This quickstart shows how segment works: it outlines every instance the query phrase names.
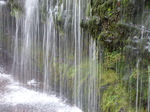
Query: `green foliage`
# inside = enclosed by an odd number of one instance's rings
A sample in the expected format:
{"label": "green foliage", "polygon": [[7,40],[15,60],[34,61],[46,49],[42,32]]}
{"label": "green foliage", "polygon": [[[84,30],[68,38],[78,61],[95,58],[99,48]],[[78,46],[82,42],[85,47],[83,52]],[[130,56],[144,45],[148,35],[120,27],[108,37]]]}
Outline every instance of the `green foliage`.
{"label": "green foliage", "polygon": [[88,16],[90,16],[92,11],[91,4],[89,3],[88,2],[86,12],[86,16],[90,17]]}
{"label": "green foliage", "polygon": [[11,8],[11,12],[10,13],[11,15],[16,17],[20,15],[23,10],[23,9],[20,4],[17,4],[19,3],[15,0],[9,0],[8,3]]}
{"label": "green foliage", "polygon": [[[106,52],[106,55],[104,60],[104,67],[105,67],[105,69],[115,69],[116,67],[117,62],[119,62],[123,60],[123,58],[122,56],[121,53],[118,53],[118,52],[113,52],[111,53],[111,52]],[[121,59],[122,59],[122,60]]]}
{"label": "green foliage", "polygon": [[[100,91],[101,97],[101,103],[100,101],[101,106],[101,110],[105,112],[121,112],[119,111],[128,112],[135,112],[136,95],[137,79],[137,74],[139,74],[139,96],[138,103],[143,102],[139,105],[141,105],[139,112],[145,112],[147,111],[146,108],[148,96],[148,67],[144,68],[142,67],[147,65],[143,65],[144,62],[142,62],[138,65],[140,65],[138,69],[137,69],[135,64],[133,67],[136,68],[132,70],[131,75],[130,72],[127,70],[125,70],[129,67],[122,61],[125,61],[125,59],[122,55],[121,53],[117,52],[113,51],[115,52],[107,52],[105,53],[104,64],[104,70],[101,76],[100,87],[101,93]],[[115,70],[123,70],[120,72]],[[128,77],[128,79],[123,79],[126,77]],[[119,67],[117,64],[119,63]],[[123,65],[123,69],[121,68]],[[129,78],[128,76],[129,74]]]}
{"label": "green foliage", "polygon": [[135,9],[134,4],[131,3],[130,0],[123,0],[123,3],[122,8],[124,12],[124,14],[122,18],[121,18],[123,22],[127,22],[127,23],[132,21],[133,19],[133,17]]}
{"label": "green foliage", "polygon": [[108,70],[104,71],[104,72],[101,77],[101,86],[104,86],[109,84],[110,85],[116,83],[116,82],[118,79],[117,75],[116,74],[113,70]]}
{"label": "green foliage", "polygon": [[[120,21],[122,21],[126,22],[131,21],[134,9],[133,5],[129,0],[125,0],[121,1],[121,6],[118,6],[117,4],[117,0],[106,0],[108,1],[100,0],[96,0],[94,1],[93,1],[92,5],[88,5],[87,10],[88,13],[91,12],[91,15],[88,14],[88,19],[82,21],[81,23],[81,27],[91,35],[92,35],[92,37],[96,39],[105,46],[105,48],[109,50],[109,51],[116,50],[117,50],[124,47],[123,46],[124,41],[128,38],[130,33],[128,33],[133,31],[133,29],[132,28],[121,25],[120,26]],[[123,17],[121,15],[122,12],[124,12]],[[91,11],[92,8],[92,13]]]}
{"label": "green foliage", "polygon": [[127,111],[128,103],[128,99],[127,101],[128,95],[127,91],[126,89],[122,82],[122,81],[119,76],[114,70],[113,68],[116,68],[116,64],[121,60],[121,54],[117,52],[112,52],[114,53],[108,52],[106,52],[104,64],[104,71],[102,75],[101,76],[100,86],[101,90],[101,110],[104,112],[112,112]]}
{"label": "green foliage", "polygon": [[117,82],[113,82],[116,84],[110,84],[112,85],[108,86],[107,90],[104,91],[102,95],[102,105],[101,103],[102,107],[102,110],[105,112],[116,112],[123,111],[127,111],[128,104],[127,99],[127,95],[126,90],[124,86],[122,86],[121,82],[115,83]]}
{"label": "green foliage", "polygon": [[146,6],[147,7],[145,8],[150,9],[150,1],[148,0],[146,0],[146,4],[145,2]]}

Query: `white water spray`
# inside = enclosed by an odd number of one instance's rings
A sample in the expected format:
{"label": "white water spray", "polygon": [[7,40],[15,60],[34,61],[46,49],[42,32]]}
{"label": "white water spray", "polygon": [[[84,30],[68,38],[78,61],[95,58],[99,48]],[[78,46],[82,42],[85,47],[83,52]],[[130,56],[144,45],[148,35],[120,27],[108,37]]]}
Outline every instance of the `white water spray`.
{"label": "white water spray", "polygon": [[[28,112],[30,112],[27,110],[29,110],[33,112],[37,112],[35,111],[42,112],[40,111],[49,112],[81,112],[81,110],[75,107],[72,107],[66,104],[65,101],[63,101],[55,96],[56,95],[49,95],[42,93],[36,92],[32,90],[27,89],[19,85],[19,83],[15,82],[11,76],[3,73],[0,73],[0,83],[2,84],[0,87],[0,91],[2,90],[3,92],[3,94],[0,93],[0,106],[1,106],[0,110],[4,107],[6,106],[4,105],[8,105],[12,108],[5,108],[5,111],[7,111],[7,109],[10,111],[13,112],[18,112],[19,110],[19,105],[22,105],[21,110],[21,111]],[[28,109],[25,107],[28,106]]]}

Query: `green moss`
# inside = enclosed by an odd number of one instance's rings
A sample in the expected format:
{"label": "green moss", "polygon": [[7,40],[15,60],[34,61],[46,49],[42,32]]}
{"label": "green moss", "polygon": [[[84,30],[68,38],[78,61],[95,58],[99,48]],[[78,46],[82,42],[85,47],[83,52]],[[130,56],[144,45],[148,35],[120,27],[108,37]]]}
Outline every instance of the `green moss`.
{"label": "green moss", "polygon": [[107,71],[106,71],[103,73],[101,79],[102,77],[101,82],[101,86],[104,86],[110,84],[108,85],[112,84],[117,83],[115,82],[119,79],[118,78],[116,74],[113,70],[109,70]]}
{"label": "green moss", "polygon": [[13,16],[17,17],[18,16],[22,13],[23,9],[20,4],[18,4],[17,0],[9,0],[8,3],[9,7],[10,5],[11,10],[10,14]]}
{"label": "green moss", "polygon": [[[130,82],[132,82],[131,84],[127,85],[125,85],[121,79],[120,80],[119,74],[112,70],[105,70],[103,74],[102,73],[101,82],[101,94],[101,103],[100,101],[101,106],[101,110],[104,112],[121,112],[119,111],[128,112],[134,112],[136,111],[135,107],[136,91],[136,78],[137,78],[135,74],[137,74],[137,72],[133,72],[133,74],[130,78]],[[139,101],[143,102],[142,106],[139,110],[139,112],[145,112],[147,111],[145,105],[144,105],[147,101],[148,96],[147,95],[147,88],[149,87],[145,86],[148,84],[144,81],[145,80],[147,79],[143,79],[143,89],[142,92],[139,88],[139,95],[141,94],[143,96],[139,96],[139,100]],[[127,88],[128,86],[130,87],[129,90],[129,92]]]}
{"label": "green moss", "polygon": [[[123,0],[121,6],[117,6],[117,0],[109,0],[105,1],[101,0],[94,0],[90,8],[88,6],[87,10],[89,13],[92,8],[92,11],[90,16],[88,13],[88,19],[82,21],[81,23],[81,27],[86,31],[94,38],[96,39],[105,46],[105,48],[109,50],[110,51],[114,50],[118,50],[122,47],[123,49],[123,44],[126,39],[128,38],[130,33],[128,32],[132,32],[132,31],[137,28],[131,28],[129,25],[128,27],[124,25],[124,26],[120,24],[120,20],[121,21],[127,22],[132,20],[132,16],[134,12],[134,5],[128,0]],[[124,13],[123,15],[124,17],[121,16],[122,12]]]}
{"label": "green moss", "polygon": [[107,51],[104,61],[105,59],[104,64],[105,69],[113,69],[113,71],[116,67],[117,62],[120,62],[120,59],[122,62],[123,58],[121,54],[121,53],[116,52],[110,53],[112,52],[108,52]]}
{"label": "green moss", "polygon": [[122,83],[117,83],[112,85],[111,85],[107,88],[108,89],[104,91],[102,97],[102,110],[105,112],[116,112],[123,111],[127,111],[128,104],[127,100],[127,96],[126,89],[120,84]]}

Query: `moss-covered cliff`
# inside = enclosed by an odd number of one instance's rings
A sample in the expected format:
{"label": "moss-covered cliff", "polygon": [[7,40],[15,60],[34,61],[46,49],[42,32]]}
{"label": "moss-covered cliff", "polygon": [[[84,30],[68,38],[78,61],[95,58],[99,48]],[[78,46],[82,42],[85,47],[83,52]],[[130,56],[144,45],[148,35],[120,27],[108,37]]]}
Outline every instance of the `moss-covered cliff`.
{"label": "moss-covered cliff", "polygon": [[[106,1],[100,0],[93,0],[90,4],[87,10],[87,17],[82,20],[81,25],[84,31],[86,31],[102,45],[103,45],[106,53],[104,61],[104,69],[105,67],[104,73],[102,77],[101,87],[102,91],[101,102],[101,110],[104,112],[135,112],[137,107],[135,104],[138,102],[138,106],[139,112],[143,112],[147,111],[148,87],[148,66],[150,62],[149,52],[146,51],[144,47],[144,39],[138,40],[142,37],[140,36],[144,35],[146,39],[146,32],[143,34],[141,29],[138,25],[142,23],[143,19],[141,15],[143,15],[145,10],[149,10],[149,2],[148,0],[144,3],[145,2],[140,0],[135,2],[130,0],[104,0]],[[140,60],[140,65],[141,66],[137,67],[137,60]],[[138,80],[142,82],[137,86]],[[140,98],[136,99],[136,97],[138,94]],[[138,88],[141,90],[137,91],[137,89]],[[138,78],[138,74],[140,78]],[[143,86],[141,87],[138,86]]]}

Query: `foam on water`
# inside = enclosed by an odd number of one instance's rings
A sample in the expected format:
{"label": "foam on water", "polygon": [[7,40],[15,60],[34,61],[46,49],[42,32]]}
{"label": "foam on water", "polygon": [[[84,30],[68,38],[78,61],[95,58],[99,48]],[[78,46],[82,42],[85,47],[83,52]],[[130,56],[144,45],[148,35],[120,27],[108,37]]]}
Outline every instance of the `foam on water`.
{"label": "foam on water", "polygon": [[15,106],[20,104],[23,105],[31,105],[33,107],[38,107],[40,110],[48,112],[51,112],[52,109],[55,112],[81,112],[81,110],[76,107],[72,107],[66,104],[65,101],[63,101],[55,96],[56,95],[50,95],[50,96],[44,93],[40,93],[32,90],[30,90],[19,85],[19,83],[15,82],[11,76],[3,73],[4,74],[0,73],[0,77],[1,83],[3,79],[4,80],[8,83],[4,85],[6,90],[10,90],[9,91],[3,94],[0,100],[0,105],[10,105]]}

